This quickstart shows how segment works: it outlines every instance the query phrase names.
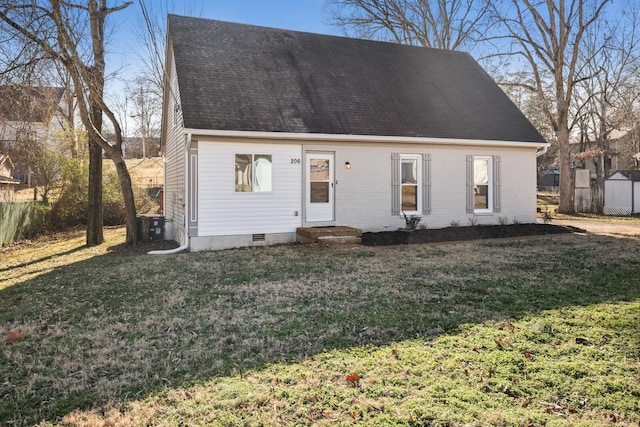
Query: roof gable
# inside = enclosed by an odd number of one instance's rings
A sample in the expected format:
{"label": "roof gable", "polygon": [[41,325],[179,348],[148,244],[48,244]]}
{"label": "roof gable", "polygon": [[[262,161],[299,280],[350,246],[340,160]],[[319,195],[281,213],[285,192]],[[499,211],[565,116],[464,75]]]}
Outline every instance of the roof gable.
{"label": "roof gable", "polygon": [[470,56],[465,53],[284,30],[170,15],[168,20],[170,45],[173,49],[185,128],[245,131],[365,135],[447,138],[545,143],[543,138],[504,93]]}
{"label": "roof gable", "polygon": [[640,170],[618,170],[612,174],[608,179],[617,180],[623,179],[625,178],[632,181],[639,182],[640,180]]}

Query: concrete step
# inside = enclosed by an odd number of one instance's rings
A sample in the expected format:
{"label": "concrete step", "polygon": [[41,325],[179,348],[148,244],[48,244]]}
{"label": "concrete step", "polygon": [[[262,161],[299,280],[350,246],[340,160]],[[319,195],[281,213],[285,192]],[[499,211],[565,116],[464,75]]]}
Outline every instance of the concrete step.
{"label": "concrete step", "polygon": [[323,242],[327,244],[333,244],[348,243],[346,244],[360,243],[362,232],[361,230],[351,227],[345,226],[332,226],[330,227],[300,227],[296,230],[299,242],[304,243],[316,243],[323,239]]}
{"label": "concrete step", "polygon": [[322,236],[317,239],[319,244],[328,246],[348,244],[360,244],[362,240],[361,237],[353,236]]}

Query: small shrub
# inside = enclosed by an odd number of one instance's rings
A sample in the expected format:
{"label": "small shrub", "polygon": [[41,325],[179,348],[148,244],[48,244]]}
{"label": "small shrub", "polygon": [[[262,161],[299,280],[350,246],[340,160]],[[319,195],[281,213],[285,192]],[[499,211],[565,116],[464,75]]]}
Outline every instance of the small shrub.
{"label": "small shrub", "polygon": [[499,224],[505,226],[503,225],[508,225],[509,221],[507,217],[501,216],[500,216],[498,220],[499,220]]}
{"label": "small shrub", "polygon": [[78,159],[74,159],[65,166],[63,174],[63,186],[59,198],[53,203],[51,211],[51,223],[55,228],[62,229],[78,225],[87,223],[86,212],[87,202],[88,172],[88,164]]}
{"label": "small shrub", "polygon": [[478,226],[478,219],[475,217],[469,217],[468,219],[469,225],[473,227]]}
{"label": "small shrub", "polygon": [[518,218],[516,217],[514,217],[512,221],[514,225],[520,224],[520,222]]}
{"label": "small shrub", "polygon": [[449,224],[451,228],[456,228],[460,226],[460,225],[459,221],[453,220],[451,220]]}
{"label": "small shrub", "polygon": [[412,215],[408,216],[403,211],[403,215],[405,222],[405,230],[414,231],[416,230],[422,218],[416,215]]}
{"label": "small shrub", "polygon": [[25,237],[33,237],[43,233],[50,227],[50,218],[51,206],[47,203],[38,203],[33,205],[32,210],[30,214],[30,220],[26,231],[25,232]]}

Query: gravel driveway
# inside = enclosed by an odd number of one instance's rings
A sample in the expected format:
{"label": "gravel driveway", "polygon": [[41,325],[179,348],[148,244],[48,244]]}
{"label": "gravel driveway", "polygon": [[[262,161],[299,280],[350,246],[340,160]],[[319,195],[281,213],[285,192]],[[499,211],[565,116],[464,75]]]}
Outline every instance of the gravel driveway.
{"label": "gravel driveway", "polygon": [[578,220],[559,220],[553,219],[552,224],[556,225],[571,226],[583,229],[590,233],[595,234],[619,236],[625,236],[640,237],[640,224],[629,224]]}

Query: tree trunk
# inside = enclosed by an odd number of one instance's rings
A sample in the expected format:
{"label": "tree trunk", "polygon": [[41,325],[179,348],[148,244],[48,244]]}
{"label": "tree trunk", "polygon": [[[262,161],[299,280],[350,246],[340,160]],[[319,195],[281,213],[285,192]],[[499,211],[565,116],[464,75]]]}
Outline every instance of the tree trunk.
{"label": "tree trunk", "polygon": [[560,198],[558,210],[559,213],[567,214],[571,214],[575,213],[573,184],[571,162],[571,157],[569,141],[569,130],[566,128],[561,128],[558,132],[558,136],[560,184],[559,191],[560,189]]}
{"label": "tree trunk", "polygon": [[115,165],[124,201],[126,221],[126,245],[134,245],[138,243],[138,235],[137,218],[134,194],[132,188],[131,178],[122,155],[120,151],[115,151],[112,155],[112,160]]}
{"label": "tree trunk", "polygon": [[[90,246],[98,245],[104,242],[103,227],[103,208],[102,185],[102,149],[98,143],[89,134],[89,177],[88,200],[87,221],[86,244]],[[96,129],[101,130],[102,122],[102,111],[99,107],[93,106],[91,110],[92,119]]]}
{"label": "tree trunk", "polygon": [[594,208],[592,212],[597,214],[602,215],[604,210],[604,181],[606,174],[606,156],[603,152],[600,156],[598,164],[596,168],[596,176],[595,191],[592,191],[593,197],[592,204]]}

